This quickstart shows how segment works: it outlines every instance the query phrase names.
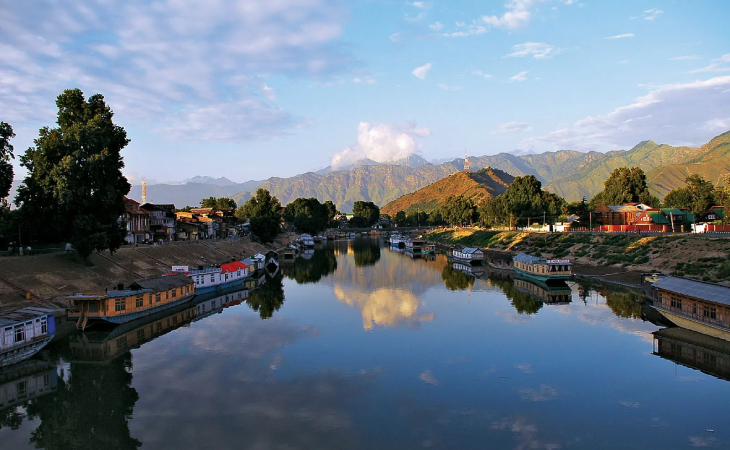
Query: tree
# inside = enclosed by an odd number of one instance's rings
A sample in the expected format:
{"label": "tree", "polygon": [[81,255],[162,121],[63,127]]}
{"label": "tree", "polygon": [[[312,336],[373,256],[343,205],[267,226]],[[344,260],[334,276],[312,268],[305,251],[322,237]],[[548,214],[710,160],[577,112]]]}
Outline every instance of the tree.
{"label": "tree", "polygon": [[357,228],[364,228],[369,227],[376,223],[380,216],[380,208],[372,202],[356,201],[353,205],[353,217],[350,222],[350,226]]}
{"label": "tree", "polygon": [[0,122],[0,199],[0,208],[5,204],[5,200],[9,193],[13,181],[14,173],[12,164],[9,161],[14,158],[13,150],[15,150],[9,140],[15,137],[15,135],[11,126],[4,122]]}
{"label": "tree", "polygon": [[692,214],[700,214],[709,210],[715,203],[715,188],[712,182],[705,180],[700,174],[694,174],[687,177],[685,180],[687,187],[692,196],[693,202],[691,209]]}
{"label": "tree", "polygon": [[121,152],[129,142],[126,131],[112,122],[113,112],[99,93],[86,100],[81,89],[64,90],[57,98],[58,114],[58,128],[43,127],[34,143],[19,160],[29,173],[19,188],[16,203],[21,205],[21,220],[33,238],[55,242],[69,240],[84,259],[93,251],[108,249],[113,252],[124,243],[125,229],[119,218],[125,213],[124,196],[130,191],[130,185],[121,170],[124,166]]}
{"label": "tree", "polygon": [[398,211],[395,216],[394,223],[399,227],[403,227],[407,226],[408,223],[407,218],[405,211]]}
{"label": "tree", "polygon": [[477,210],[471,200],[463,195],[455,196],[450,194],[445,200],[440,209],[444,221],[450,225],[455,225],[460,226],[471,223]]}
{"label": "tree", "polygon": [[674,189],[667,194],[664,199],[663,206],[667,208],[681,208],[692,209],[693,203],[693,196],[691,191],[686,187],[679,187]]}
{"label": "tree", "polygon": [[244,204],[242,214],[250,220],[251,232],[257,236],[263,242],[272,242],[275,237],[279,234],[281,227],[281,205],[278,199],[271,196],[268,190],[259,187],[254,197]]}
{"label": "tree", "polygon": [[431,225],[436,226],[440,226],[444,224],[444,221],[441,213],[439,209],[432,211],[430,215],[429,214],[428,223]]}
{"label": "tree", "polygon": [[299,232],[303,233],[316,234],[325,229],[329,224],[332,216],[330,216],[330,209],[327,204],[322,204],[315,198],[298,198],[288,204],[285,211],[284,218],[287,224],[293,225]]}
{"label": "tree", "polygon": [[569,215],[575,215],[579,216],[578,223],[582,226],[589,226],[590,218],[590,211],[585,197],[583,197],[581,201],[577,201],[571,202],[566,205],[566,213]]}
{"label": "tree", "polygon": [[332,201],[328,200],[323,203],[324,206],[327,210],[327,227],[338,227],[335,221],[335,217],[339,214],[336,205]]}
{"label": "tree", "polygon": [[601,204],[610,205],[620,205],[626,203],[637,202],[646,204],[653,207],[658,207],[660,203],[659,199],[649,192],[646,180],[646,176],[642,169],[638,167],[623,167],[614,169],[610,176],[604,183],[604,189],[591,199],[589,206],[592,211]]}
{"label": "tree", "polygon": [[201,208],[211,208],[219,210],[225,209],[229,209],[236,210],[237,206],[236,202],[232,199],[227,197],[222,197],[218,198],[214,197],[210,197],[201,200],[200,202]]}

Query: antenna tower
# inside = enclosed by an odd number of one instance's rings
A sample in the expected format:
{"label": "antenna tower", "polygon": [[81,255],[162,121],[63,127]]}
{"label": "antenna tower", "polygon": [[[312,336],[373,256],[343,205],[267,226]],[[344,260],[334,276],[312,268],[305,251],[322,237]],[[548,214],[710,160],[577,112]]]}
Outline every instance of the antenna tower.
{"label": "antenna tower", "polygon": [[141,204],[143,204],[147,203],[147,199],[146,190],[147,183],[146,181],[142,181],[141,184],[142,193],[141,194]]}
{"label": "antenna tower", "polygon": [[465,151],[464,171],[465,172],[472,172],[469,161],[468,156]]}

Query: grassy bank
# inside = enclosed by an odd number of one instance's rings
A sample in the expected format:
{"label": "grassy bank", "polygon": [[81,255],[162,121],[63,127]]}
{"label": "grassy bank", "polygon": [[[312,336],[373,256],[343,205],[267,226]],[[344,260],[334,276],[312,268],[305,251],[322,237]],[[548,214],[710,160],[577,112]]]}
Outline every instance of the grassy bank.
{"label": "grassy bank", "polygon": [[730,283],[730,239],[722,237],[709,237],[701,235],[659,236],[650,236],[614,234],[568,234],[556,233],[548,234],[464,229],[456,230],[436,231],[425,236],[428,240],[439,243],[481,247],[505,251],[523,251],[534,255],[555,258],[569,258],[577,264],[620,268],[636,271],[659,271],[715,282]]}

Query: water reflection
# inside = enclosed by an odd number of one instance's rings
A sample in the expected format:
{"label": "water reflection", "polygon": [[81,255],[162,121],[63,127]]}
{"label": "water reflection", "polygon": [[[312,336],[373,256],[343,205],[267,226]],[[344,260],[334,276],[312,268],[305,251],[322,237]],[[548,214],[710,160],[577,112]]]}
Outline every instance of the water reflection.
{"label": "water reflection", "polygon": [[524,314],[528,315],[535,314],[542,308],[543,302],[529,293],[519,290],[513,281],[508,278],[490,277],[489,280],[491,284],[499,287],[515,309],[518,314]]}
{"label": "water reflection", "polygon": [[246,301],[247,305],[257,312],[258,312],[261,319],[268,319],[272,317],[274,312],[279,310],[284,303],[285,297],[282,280],[283,276],[280,272],[274,278],[267,277],[266,282],[256,289],[251,291]]}
{"label": "water reflection", "polygon": [[281,271],[286,277],[294,280],[299,284],[316,283],[337,269],[337,259],[335,255],[335,248],[329,247],[317,249],[312,251],[308,258],[300,257],[290,262],[281,265]]}
{"label": "water reflection", "polygon": [[334,285],[334,294],[337,300],[360,309],[362,316],[364,330],[372,330],[375,326],[388,327],[405,326],[411,328],[417,328],[421,322],[433,321],[434,313],[418,314],[419,300],[413,293],[403,289],[383,288],[372,291],[355,288],[344,288],[340,285]]}
{"label": "water reflection", "polygon": [[444,268],[441,274],[442,279],[446,288],[453,291],[460,290],[464,290],[469,288],[474,284],[475,278],[466,274],[464,271],[454,267],[450,264],[447,264]]}
{"label": "water reflection", "polygon": [[677,327],[672,327],[659,330],[653,333],[654,339],[654,354],[690,368],[695,369],[724,380],[730,381],[730,342],[717,338],[705,335],[689,330]]}
{"label": "water reflection", "polygon": [[8,427],[14,430],[19,428],[26,416],[25,411],[17,406],[57,390],[57,379],[56,366],[45,361],[33,360],[27,360],[6,368],[0,372],[0,428]]}

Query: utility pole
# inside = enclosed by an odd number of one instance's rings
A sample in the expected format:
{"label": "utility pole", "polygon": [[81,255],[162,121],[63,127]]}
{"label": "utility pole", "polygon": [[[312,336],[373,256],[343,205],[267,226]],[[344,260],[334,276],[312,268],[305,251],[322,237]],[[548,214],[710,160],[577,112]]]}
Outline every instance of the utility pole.
{"label": "utility pole", "polygon": [[546,226],[546,213],[547,212],[543,211],[543,228],[547,227]]}
{"label": "utility pole", "polygon": [[676,233],[675,232],[674,224],[673,213],[674,212],[670,211],[670,217],[672,229],[672,234]]}
{"label": "utility pole", "polygon": [[592,224],[592,212],[593,211],[589,212],[589,231],[591,231],[591,233],[593,229]]}

